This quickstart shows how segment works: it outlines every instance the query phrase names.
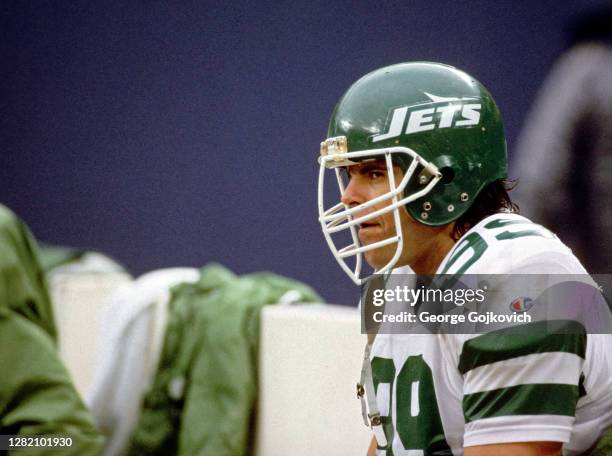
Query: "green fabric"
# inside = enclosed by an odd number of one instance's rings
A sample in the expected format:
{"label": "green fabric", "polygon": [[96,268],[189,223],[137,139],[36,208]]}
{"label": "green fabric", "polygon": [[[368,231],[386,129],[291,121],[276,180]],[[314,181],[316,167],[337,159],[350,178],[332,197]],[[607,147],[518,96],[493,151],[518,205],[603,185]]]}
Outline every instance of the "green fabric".
{"label": "green fabric", "polygon": [[257,389],[257,371],[260,309],[265,305],[275,303],[289,290],[299,291],[302,302],[321,302],[321,298],[310,288],[298,282],[268,273],[261,273],[237,277],[220,265],[210,265],[202,270],[200,280],[194,284],[182,284],[174,288],[169,306],[169,318],[159,368],[152,388],[146,396],[137,428],[133,434],[129,455],[196,455],[235,456],[251,454],[252,423]]}
{"label": "green fabric", "polygon": [[608,456],[612,455],[612,428],[607,430],[601,438],[591,456]]}
{"label": "green fabric", "polygon": [[578,386],[566,384],[525,384],[516,386],[469,394],[464,396],[463,407],[466,423],[479,419],[513,415],[562,415],[574,417],[579,396]]}
{"label": "green fabric", "polygon": [[38,256],[39,262],[44,272],[49,276],[57,272],[72,274],[87,273],[112,273],[116,272],[127,273],[127,270],[118,262],[106,254],[93,250],[89,250],[73,247],[53,245],[40,243],[38,250]]}
{"label": "green fabric", "polygon": [[56,341],[57,335],[51,304],[45,281],[43,272],[39,264],[37,247],[34,239],[25,224],[20,220],[7,208],[0,204],[0,307],[9,308],[40,327]]}
{"label": "green fabric", "polygon": [[101,453],[103,440],[96,430],[91,417],[73,386],[69,375],[59,358],[53,342],[40,328],[6,308],[0,307],[0,365],[4,369],[0,379],[0,434],[13,434],[25,436],[40,435],[73,438],[72,448],[63,448],[39,450],[18,450],[14,453],[21,456],[33,454],[58,455],[97,455]]}
{"label": "green fabric", "polygon": [[568,320],[551,320],[542,322],[537,322],[490,332],[471,339],[464,343],[458,368],[463,375],[470,370],[487,364],[536,353],[557,352],[573,353],[585,359],[586,345],[586,330],[579,322]]}
{"label": "green fabric", "polygon": [[55,268],[81,259],[86,252],[85,250],[71,247],[58,246],[40,243],[39,248],[39,261],[42,268],[46,274]]}

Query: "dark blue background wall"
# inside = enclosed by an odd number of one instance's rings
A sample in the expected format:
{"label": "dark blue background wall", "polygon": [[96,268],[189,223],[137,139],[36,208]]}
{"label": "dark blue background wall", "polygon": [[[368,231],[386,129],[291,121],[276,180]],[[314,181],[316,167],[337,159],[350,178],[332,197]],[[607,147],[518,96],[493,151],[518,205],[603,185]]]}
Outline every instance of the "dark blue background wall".
{"label": "dark blue background wall", "polygon": [[471,2],[418,0],[395,2],[316,1],[310,2],[168,2],[151,0],[95,2],[2,2],[0,38],[2,65],[0,200],[24,218],[40,240],[102,250],[121,261],[135,274],[166,266],[203,264],[214,259],[241,273],[266,269],[309,282],[332,302],[355,304],[358,293],[333,260],[318,229],[316,207],[317,154],[333,106],[345,89],[362,74],[381,66],[407,60],[438,60],[465,69],[483,82],[495,96],[505,116],[510,151],[537,88],[564,44],[564,24],[586,3],[577,1],[487,1]]}

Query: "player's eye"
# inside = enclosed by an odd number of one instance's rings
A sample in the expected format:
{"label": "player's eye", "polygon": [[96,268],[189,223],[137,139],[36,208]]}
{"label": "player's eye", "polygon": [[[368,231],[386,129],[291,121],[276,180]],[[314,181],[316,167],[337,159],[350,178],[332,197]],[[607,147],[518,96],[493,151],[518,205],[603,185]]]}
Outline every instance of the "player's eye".
{"label": "player's eye", "polygon": [[373,180],[379,179],[384,177],[385,175],[384,171],[373,169],[375,170],[370,170],[368,173],[369,178]]}

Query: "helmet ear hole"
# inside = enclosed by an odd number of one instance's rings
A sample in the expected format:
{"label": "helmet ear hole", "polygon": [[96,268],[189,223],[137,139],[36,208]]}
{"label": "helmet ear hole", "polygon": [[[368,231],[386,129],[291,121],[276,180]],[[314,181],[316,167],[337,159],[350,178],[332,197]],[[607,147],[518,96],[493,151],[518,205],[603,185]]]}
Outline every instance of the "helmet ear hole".
{"label": "helmet ear hole", "polygon": [[442,174],[441,182],[445,185],[449,184],[453,181],[455,177],[455,173],[453,169],[452,168],[447,166],[440,169],[440,173]]}

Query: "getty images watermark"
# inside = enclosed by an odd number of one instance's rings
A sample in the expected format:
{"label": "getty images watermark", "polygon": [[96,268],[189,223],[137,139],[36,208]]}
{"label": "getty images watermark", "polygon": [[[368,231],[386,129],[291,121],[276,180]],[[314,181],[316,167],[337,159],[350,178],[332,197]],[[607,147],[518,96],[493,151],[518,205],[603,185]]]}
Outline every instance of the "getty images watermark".
{"label": "getty images watermark", "polygon": [[518,328],[523,332],[526,326],[535,322],[540,329],[543,322],[555,322],[556,331],[560,321],[578,322],[588,333],[610,333],[612,329],[612,313],[604,292],[608,284],[612,285],[611,275],[586,276],[576,275],[532,275],[466,275],[459,277],[447,275],[431,276],[401,275],[375,276],[363,287],[361,297],[362,333],[458,333],[465,334],[490,332],[499,329]]}

